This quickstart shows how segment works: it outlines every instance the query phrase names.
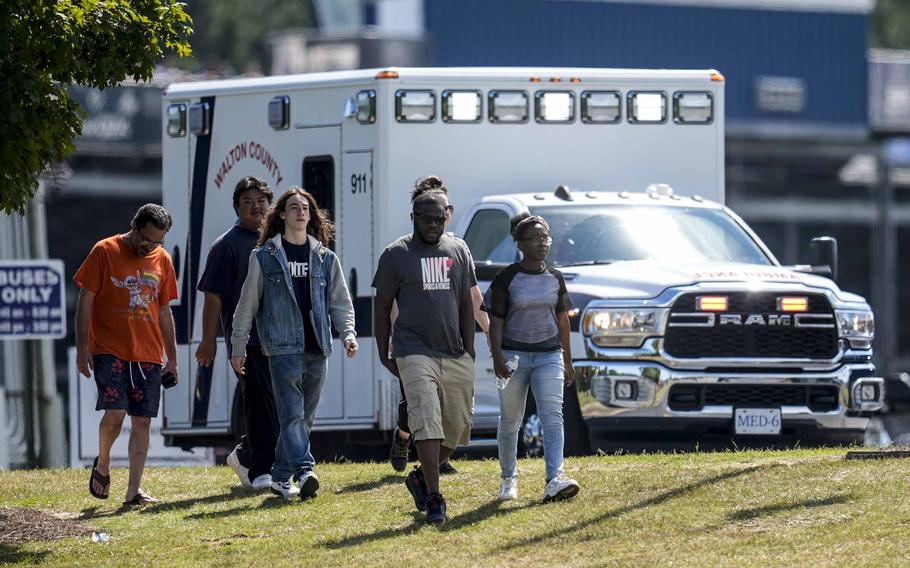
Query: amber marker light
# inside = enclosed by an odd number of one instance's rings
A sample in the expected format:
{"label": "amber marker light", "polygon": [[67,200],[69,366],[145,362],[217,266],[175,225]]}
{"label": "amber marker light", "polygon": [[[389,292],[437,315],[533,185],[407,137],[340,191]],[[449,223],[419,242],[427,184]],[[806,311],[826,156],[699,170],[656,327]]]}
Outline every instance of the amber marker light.
{"label": "amber marker light", "polygon": [[778,297],[777,304],[778,311],[783,312],[808,312],[808,297],[784,297]]}
{"label": "amber marker light", "polygon": [[539,83],[541,82],[541,78],[539,77],[531,77],[530,80],[530,82],[535,83]]}
{"label": "amber marker light", "polygon": [[557,83],[561,82],[561,78],[559,77],[552,77],[548,80],[552,83]]}
{"label": "amber marker light", "polygon": [[574,77],[570,78],[570,80],[571,83],[577,84],[582,82],[582,79],[578,77]]}
{"label": "amber marker light", "polygon": [[725,82],[725,78],[724,75],[719,72],[716,72],[716,71],[711,73],[710,78],[712,82]]}
{"label": "amber marker light", "polygon": [[728,309],[728,297],[724,296],[700,296],[696,298],[696,308],[700,311],[710,311],[714,312],[725,311]]}
{"label": "amber marker light", "polygon": [[375,77],[377,79],[399,79],[399,73],[394,70],[384,70],[377,73]]}

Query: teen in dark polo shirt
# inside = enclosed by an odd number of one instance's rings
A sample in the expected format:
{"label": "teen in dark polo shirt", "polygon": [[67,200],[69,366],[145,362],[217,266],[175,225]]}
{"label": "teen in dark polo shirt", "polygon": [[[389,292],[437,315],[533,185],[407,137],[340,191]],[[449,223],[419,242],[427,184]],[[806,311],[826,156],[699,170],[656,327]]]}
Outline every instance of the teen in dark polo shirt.
{"label": "teen in dark polo shirt", "polygon": [[[440,524],[446,520],[446,503],[439,489],[439,463],[448,459],[457,446],[468,443],[473,409],[474,371],[474,319],[471,289],[476,283],[471,255],[464,242],[445,234],[445,201],[439,193],[431,192],[415,198],[412,211],[413,234],[404,236],[387,246],[380,257],[372,285],[377,291],[375,308],[376,338],[380,360],[391,373],[401,379],[409,403],[408,420],[421,463],[406,479],[405,483],[414,498],[418,510],[426,511],[428,523]],[[389,359],[390,317],[393,300],[397,302],[399,313],[395,323],[392,348],[395,359]]]}
{"label": "teen in dark polo shirt", "polygon": [[[260,226],[273,199],[273,193],[266,182],[259,178],[248,176],[239,181],[233,192],[233,205],[238,217],[237,223],[214,241],[207,258],[205,268],[197,289],[205,293],[203,309],[203,338],[196,352],[198,364],[210,367],[216,355],[219,324],[227,343],[231,335],[233,316],[248,269],[250,254],[257,242]],[[244,408],[246,432],[240,443],[228,456],[227,463],[234,470],[243,486],[257,490],[268,489],[271,484],[270,472],[274,459],[279,429],[267,357],[263,354],[254,323],[250,333],[245,376],[237,374]]]}

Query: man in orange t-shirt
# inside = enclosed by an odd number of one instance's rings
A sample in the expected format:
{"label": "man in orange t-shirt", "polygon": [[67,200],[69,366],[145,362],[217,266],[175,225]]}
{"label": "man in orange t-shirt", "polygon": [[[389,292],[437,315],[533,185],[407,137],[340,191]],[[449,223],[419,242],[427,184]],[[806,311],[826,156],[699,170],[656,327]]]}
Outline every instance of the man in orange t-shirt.
{"label": "man in orange t-shirt", "polygon": [[108,499],[110,484],[110,449],[120,433],[125,415],[130,414],[132,426],[129,443],[129,481],[124,505],[141,505],[158,501],[139,488],[148,450],[151,418],[157,416],[160,398],[162,374],[177,373],[177,353],[174,321],[169,303],[178,297],[174,268],[169,254],[160,246],[172,224],[170,214],[160,205],[146,204],[141,207],[133,218],[130,231],[101,240],[94,247],[74,277],[75,283],[81,288],[76,315],[77,366],[81,374],[90,378],[93,374],[98,388],[97,410],[104,410],[99,429],[99,453],[93,465],[89,486],[90,493],[97,498]]}

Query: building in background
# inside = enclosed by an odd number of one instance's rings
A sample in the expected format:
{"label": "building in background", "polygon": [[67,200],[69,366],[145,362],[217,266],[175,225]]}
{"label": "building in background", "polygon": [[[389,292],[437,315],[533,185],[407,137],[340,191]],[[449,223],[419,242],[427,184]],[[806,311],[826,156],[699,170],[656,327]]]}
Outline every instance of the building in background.
{"label": "building in background", "polygon": [[[910,370],[910,287],[902,284],[910,280],[910,142],[907,138],[910,134],[910,51],[871,50],[869,56],[870,104],[870,126],[875,144],[873,152],[856,155],[841,172],[847,181],[861,188],[871,188],[871,193],[879,198],[875,217],[872,221],[877,237],[872,254],[876,266],[872,275],[879,283],[879,305],[887,306],[885,310],[878,310],[878,327],[881,333],[879,344],[884,343],[891,356],[891,370]],[[891,161],[885,159],[890,153]],[[887,327],[880,326],[883,320]],[[867,220],[872,216],[867,212]]]}

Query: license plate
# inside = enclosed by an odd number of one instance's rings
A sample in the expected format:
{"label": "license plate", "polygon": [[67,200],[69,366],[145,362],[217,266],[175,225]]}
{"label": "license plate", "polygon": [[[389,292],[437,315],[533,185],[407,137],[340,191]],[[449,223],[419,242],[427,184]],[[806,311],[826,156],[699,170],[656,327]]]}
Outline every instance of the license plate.
{"label": "license plate", "polygon": [[734,430],[735,434],[748,434],[779,435],[781,427],[781,412],[779,408],[762,408],[758,409],[754,408],[737,408],[734,412]]}

